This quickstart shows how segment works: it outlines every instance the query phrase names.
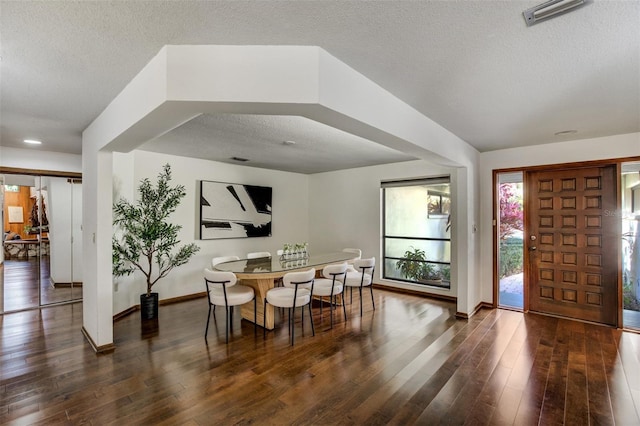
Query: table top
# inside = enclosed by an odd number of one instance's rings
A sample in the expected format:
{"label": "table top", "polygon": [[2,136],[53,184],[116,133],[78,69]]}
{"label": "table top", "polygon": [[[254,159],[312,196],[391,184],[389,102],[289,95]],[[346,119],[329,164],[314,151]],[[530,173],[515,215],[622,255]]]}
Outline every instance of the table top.
{"label": "table top", "polygon": [[12,245],[10,244],[19,245],[35,244],[42,243],[47,243],[49,242],[48,238],[44,238],[42,239],[19,239],[5,240],[3,244]]}
{"label": "table top", "polygon": [[294,270],[305,270],[314,267],[323,266],[334,263],[338,263],[354,259],[354,254],[345,252],[333,252],[335,253],[315,254],[310,254],[308,258],[304,259],[281,261],[278,257],[250,259],[245,259],[217,264],[214,268],[215,270],[233,272],[237,274],[253,274],[257,275],[272,274],[280,274]]}

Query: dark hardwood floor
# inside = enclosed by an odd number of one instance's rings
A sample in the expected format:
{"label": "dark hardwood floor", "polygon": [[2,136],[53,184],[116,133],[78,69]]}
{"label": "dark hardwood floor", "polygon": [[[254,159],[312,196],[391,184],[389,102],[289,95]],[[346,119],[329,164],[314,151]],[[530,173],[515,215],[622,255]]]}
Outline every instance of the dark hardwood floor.
{"label": "dark hardwood floor", "polygon": [[0,284],[3,288],[4,310],[7,312],[37,307],[43,305],[58,303],[74,300],[82,299],[82,287],[69,285],[54,287],[50,281],[50,256],[42,256],[18,259],[6,259],[0,265]]}
{"label": "dark hardwood floor", "polygon": [[209,332],[209,344],[203,338],[207,309],[205,298],[160,307],[159,323],[143,327],[136,313],[115,322],[115,352],[96,356],[81,334],[82,304],[72,304],[0,316],[0,424],[155,424],[211,425],[216,424],[327,424],[577,425],[640,425],[640,335],[583,323],[504,310],[482,310],[467,321],[454,319],[454,304],[376,289],[376,311],[366,293],[364,317],[360,318],[356,294],[353,306],[347,306],[348,322],[336,313],[334,329],[330,331],[327,306],[321,322],[318,309],[314,309],[317,336],[311,336],[307,317],[303,333],[298,319],[295,347],[290,346],[286,324],[279,322],[275,331],[254,336],[254,326],[236,317],[229,345],[224,343],[224,314],[219,313]]}

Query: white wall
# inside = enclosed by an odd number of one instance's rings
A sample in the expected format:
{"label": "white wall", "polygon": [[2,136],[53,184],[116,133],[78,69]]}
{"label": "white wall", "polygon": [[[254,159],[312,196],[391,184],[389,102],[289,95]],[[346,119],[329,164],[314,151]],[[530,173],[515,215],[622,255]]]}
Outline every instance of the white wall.
{"label": "white wall", "polygon": [[69,154],[54,152],[32,149],[24,149],[5,147],[0,147],[0,166],[7,167],[53,171],[58,171],[82,173],[82,159],[81,155]]}
{"label": "white wall", "polygon": [[83,280],[82,270],[83,260],[83,249],[82,244],[83,240],[82,211],[82,183],[75,183],[71,184],[72,202],[70,207],[72,219],[71,227],[72,249],[72,276],[73,282],[82,282]]}
{"label": "white wall", "polygon": [[[396,287],[436,294],[457,297],[459,288],[458,276],[455,271],[456,263],[455,254],[457,245],[452,236],[452,270],[451,289],[445,290],[380,279],[381,270],[382,223],[381,210],[381,182],[387,180],[397,180],[448,175],[455,179],[456,169],[435,166],[425,161],[411,161],[400,163],[338,171],[311,175],[309,179],[309,220],[310,228],[309,232],[310,250],[320,252],[340,250],[346,247],[356,247],[361,249],[363,257],[376,256],[376,269],[374,282]],[[455,186],[452,182],[452,200],[456,201]],[[464,280],[460,284],[466,289],[468,281]],[[458,209],[454,201],[453,210]]]}
{"label": "white wall", "polygon": [[633,157],[640,156],[640,133],[632,133],[607,137],[588,139],[526,147],[493,151],[480,154],[480,217],[481,221],[480,232],[480,248],[481,260],[480,267],[481,297],[484,302],[493,302],[493,236],[494,230],[492,225],[493,213],[492,199],[493,195],[492,170],[502,169],[597,160]]}
{"label": "white wall", "polygon": [[[474,189],[478,174],[478,152],[464,141],[402,102],[385,90],[320,48],[306,46],[165,46],[92,123],[83,131],[83,150],[84,284],[83,326],[87,333],[99,348],[113,343],[112,310],[111,247],[112,221],[110,209],[112,188],[112,152],[129,152],[145,142],[178,126],[201,113],[227,113],[301,115],[426,160],[458,168],[455,172],[459,216],[453,218],[454,234],[458,232],[460,244],[451,260],[459,263],[460,282],[477,282],[477,249],[470,225],[477,222],[479,207]],[[476,304],[478,294],[470,287],[466,287],[459,298],[458,309],[468,314]]]}
{"label": "white wall", "polygon": [[[381,210],[380,183],[384,180],[405,179],[449,175],[456,181],[458,169],[439,167],[424,161],[415,161],[317,174],[309,176],[153,153],[138,150],[130,154],[114,154],[114,198],[121,195],[131,199],[140,180],[148,176],[153,181],[166,162],[172,165],[173,184],[185,184],[187,195],[176,212],[175,220],[184,225],[179,238],[183,243],[196,242],[202,249],[189,263],[175,270],[154,287],[162,299],[203,292],[201,273],[203,267],[208,266],[212,257],[224,255],[237,255],[241,257],[249,251],[269,251],[273,253],[287,242],[309,241],[311,251],[319,252],[340,250],[345,247],[360,247],[364,256],[375,256],[378,262],[375,283],[440,295],[458,297],[460,291],[472,294],[480,293],[476,282],[471,283],[477,288],[470,288],[467,280],[458,278],[456,267],[456,240],[452,241],[452,271],[451,290],[426,287],[380,279],[381,239]],[[217,240],[197,240],[198,201],[196,197],[198,180],[205,180],[273,186],[273,209],[272,237]],[[134,278],[119,278],[114,286],[114,315],[139,303],[139,295],[146,289],[142,274],[134,274]],[[456,187],[452,183],[452,199],[456,199]]]}
{"label": "white wall", "polygon": [[[122,197],[131,201],[135,199],[135,192],[136,182],[134,182],[134,166],[135,157],[134,153],[123,154],[121,153],[113,153],[113,159],[112,163],[113,169],[112,195],[114,203]],[[145,286],[144,281],[138,284],[134,284],[135,275],[120,277],[113,277],[113,314],[119,313],[139,303],[139,296],[144,290]],[[143,281],[143,276],[137,278]]]}
{"label": "white wall", "polygon": [[[181,184],[185,186],[187,194],[174,214],[173,220],[183,226],[179,238],[183,244],[195,242],[201,249],[187,264],[172,271],[168,276],[157,283],[152,289],[163,299],[204,292],[202,269],[209,266],[213,256],[234,255],[242,257],[251,251],[268,251],[274,254],[284,243],[309,241],[309,221],[308,176],[298,174],[241,166],[183,157],[164,155],[137,150],[129,154],[114,154],[113,165],[115,195],[121,195],[131,200],[141,179],[148,177],[154,182],[163,165],[167,163],[171,165],[173,185]],[[267,186],[273,187],[272,237],[206,240],[198,240],[199,200],[197,196],[198,180],[204,180]],[[114,315],[140,302],[138,296],[146,290],[143,274],[134,274],[133,279],[120,279],[114,288],[113,307]]]}

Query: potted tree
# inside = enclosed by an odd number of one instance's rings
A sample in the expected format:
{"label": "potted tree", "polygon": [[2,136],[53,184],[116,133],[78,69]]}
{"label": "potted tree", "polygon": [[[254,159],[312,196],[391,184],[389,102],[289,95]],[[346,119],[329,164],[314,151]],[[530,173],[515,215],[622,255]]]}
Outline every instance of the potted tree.
{"label": "potted tree", "polygon": [[140,296],[141,315],[143,319],[157,318],[158,310],[158,294],[151,291],[154,285],[176,267],[185,264],[200,248],[194,243],[179,246],[178,233],[182,227],[168,222],[169,216],[175,211],[181,200],[186,194],[184,186],[180,185],[171,188],[171,166],[167,163],[160,172],[155,187],[147,177],[141,181],[137,189],[139,197],[134,204],[121,197],[113,206],[114,225],[121,230],[112,237],[113,259],[113,275],[117,277],[128,275],[139,269],[146,278],[146,293]]}
{"label": "potted tree", "polygon": [[404,258],[396,262],[396,266],[400,271],[404,277],[412,281],[430,284],[440,284],[442,279],[435,265],[427,261],[426,255],[425,251],[414,247],[410,247],[410,250],[406,250],[404,254]]}

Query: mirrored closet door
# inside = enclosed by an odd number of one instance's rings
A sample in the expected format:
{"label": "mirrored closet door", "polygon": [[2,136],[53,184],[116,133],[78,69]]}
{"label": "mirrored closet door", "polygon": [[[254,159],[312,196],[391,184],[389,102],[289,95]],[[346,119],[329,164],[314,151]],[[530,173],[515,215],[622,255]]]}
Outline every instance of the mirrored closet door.
{"label": "mirrored closet door", "polygon": [[81,273],[82,251],[81,222],[82,187],[80,178],[5,173],[1,175],[1,190],[3,233],[3,250],[0,256],[0,312],[11,312],[53,304],[82,300],[82,277]]}

